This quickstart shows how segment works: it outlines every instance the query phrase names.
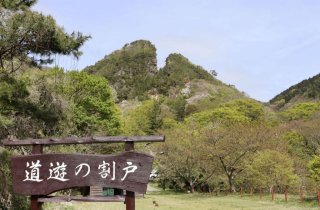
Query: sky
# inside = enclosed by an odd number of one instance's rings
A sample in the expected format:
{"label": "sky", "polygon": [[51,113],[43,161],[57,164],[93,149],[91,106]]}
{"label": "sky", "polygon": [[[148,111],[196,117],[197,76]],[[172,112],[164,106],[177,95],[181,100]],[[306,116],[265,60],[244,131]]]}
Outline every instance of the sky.
{"label": "sky", "polygon": [[80,70],[89,65],[93,65],[105,56],[133,41],[143,39],[151,41],[157,48],[158,67],[162,67],[167,56],[171,53],[180,53],[186,57],[193,63],[201,66],[208,70],[215,70],[218,74],[217,78],[228,84],[234,85],[240,90],[255,99],[266,102],[292,85],[320,73],[320,1],[316,0],[160,0],[54,0],[39,0],[33,9],[54,17],[58,25],[63,26],[67,32],[78,31],[93,37],[81,48],[83,54],[79,60],[69,57],[56,56],[55,64],[68,69],[76,69]]}

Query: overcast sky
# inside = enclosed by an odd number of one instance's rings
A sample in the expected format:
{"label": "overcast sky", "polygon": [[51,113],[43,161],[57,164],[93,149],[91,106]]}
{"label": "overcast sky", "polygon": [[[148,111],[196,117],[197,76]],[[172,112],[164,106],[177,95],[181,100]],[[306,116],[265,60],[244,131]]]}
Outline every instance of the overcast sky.
{"label": "overcast sky", "polygon": [[150,40],[157,47],[158,61],[158,66],[162,67],[168,54],[178,52],[182,54],[195,64],[203,66],[207,70],[216,69],[219,79],[226,83],[235,85],[238,89],[245,92],[251,97],[263,101],[267,101],[290,86],[315,75],[320,72],[320,1],[315,0],[159,0],[55,0],[39,0],[34,9],[53,16],[59,25],[63,26],[67,32],[80,31],[93,37],[82,49],[84,53],[78,61],[70,58],[57,57],[56,64],[68,69],[81,69],[88,65],[92,65],[106,55],[120,48],[125,44],[140,39]]}

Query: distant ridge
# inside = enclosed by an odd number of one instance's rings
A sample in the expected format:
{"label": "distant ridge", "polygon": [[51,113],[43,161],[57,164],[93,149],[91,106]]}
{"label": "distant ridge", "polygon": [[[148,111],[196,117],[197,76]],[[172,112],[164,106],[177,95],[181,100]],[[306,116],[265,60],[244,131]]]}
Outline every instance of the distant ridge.
{"label": "distant ridge", "polygon": [[277,106],[282,107],[290,103],[309,101],[315,100],[319,100],[320,98],[320,74],[317,74],[311,78],[304,80],[301,82],[297,84],[292,86],[286,90],[276,96],[272,99],[270,100],[270,104],[275,105],[279,105]]}

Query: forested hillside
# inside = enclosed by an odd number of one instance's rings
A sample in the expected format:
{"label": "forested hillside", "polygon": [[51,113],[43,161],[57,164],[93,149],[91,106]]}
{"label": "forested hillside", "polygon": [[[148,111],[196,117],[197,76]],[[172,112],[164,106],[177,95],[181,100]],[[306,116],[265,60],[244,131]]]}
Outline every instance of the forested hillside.
{"label": "forested hillside", "polygon": [[290,87],[270,100],[271,107],[279,112],[281,117],[287,120],[296,120],[303,119],[305,120],[319,118],[320,114],[320,75],[318,74],[311,78],[304,80],[297,84]]}
{"label": "forested hillside", "polygon": [[270,100],[270,103],[277,106],[281,108],[282,107],[297,102],[301,102],[319,100],[320,96],[320,74],[318,74],[311,78],[304,80],[301,82],[297,84],[292,86]]}
{"label": "forested hillside", "polygon": [[107,78],[109,82],[117,91],[117,98],[120,100],[132,99],[136,97],[142,98],[148,93],[146,92],[153,88],[154,84],[155,75],[157,74],[157,67],[156,48],[152,43],[148,41],[141,40],[127,44],[121,49],[114,52],[109,55],[105,56],[105,58],[97,62],[95,65],[87,67],[84,71],[86,71],[89,73],[98,75]]}

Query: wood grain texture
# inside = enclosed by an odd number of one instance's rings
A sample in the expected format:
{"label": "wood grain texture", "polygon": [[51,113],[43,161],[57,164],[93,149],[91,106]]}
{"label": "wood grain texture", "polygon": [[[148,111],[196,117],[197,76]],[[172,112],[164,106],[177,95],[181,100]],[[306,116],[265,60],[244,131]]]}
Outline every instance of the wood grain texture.
{"label": "wood grain texture", "polygon": [[91,137],[75,137],[55,138],[33,139],[26,139],[22,140],[14,139],[4,139],[1,143],[5,146],[21,146],[42,145],[51,145],[72,144],[84,144],[105,143],[111,143],[132,142],[164,142],[166,137],[162,136],[134,136],[130,137],[122,136],[93,136]]}
{"label": "wood grain texture", "polygon": [[57,196],[58,197],[48,197],[38,198],[39,202],[68,202],[72,201],[91,202],[124,202],[125,200],[125,196],[115,195],[117,196],[89,196],[85,197],[79,196],[61,197]]}
{"label": "wood grain texture", "polygon": [[[149,155],[132,151],[122,153],[113,155],[95,155],[73,154],[38,154],[26,156],[21,156],[13,157],[11,163],[13,179],[13,189],[15,193],[25,195],[47,195],[56,191],[75,187],[92,186],[97,186],[115,188],[136,192],[144,194],[146,191],[147,185],[152,168],[153,157]],[[26,171],[31,172],[30,168],[27,167],[27,161],[31,165],[32,161],[35,162],[39,160],[42,167],[39,167],[39,178],[42,182],[37,182],[26,180]],[[48,179],[50,176],[50,170],[57,166],[57,163],[64,163],[66,167],[64,179],[69,179],[66,181],[62,181],[54,179]],[[110,164],[110,174],[105,178],[101,177],[99,166],[104,161]],[[138,168],[132,173],[128,173],[125,179],[121,180],[125,174],[124,168],[128,166],[128,162],[130,162]],[[85,167],[76,175],[76,168],[82,163],[87,163],[90,167],[90,172],[86,177],[87,167]],[[115,163],[115,180],[112,180],[113,164],[113,160]],[[51,162],[54,166],[49,166]]]}

